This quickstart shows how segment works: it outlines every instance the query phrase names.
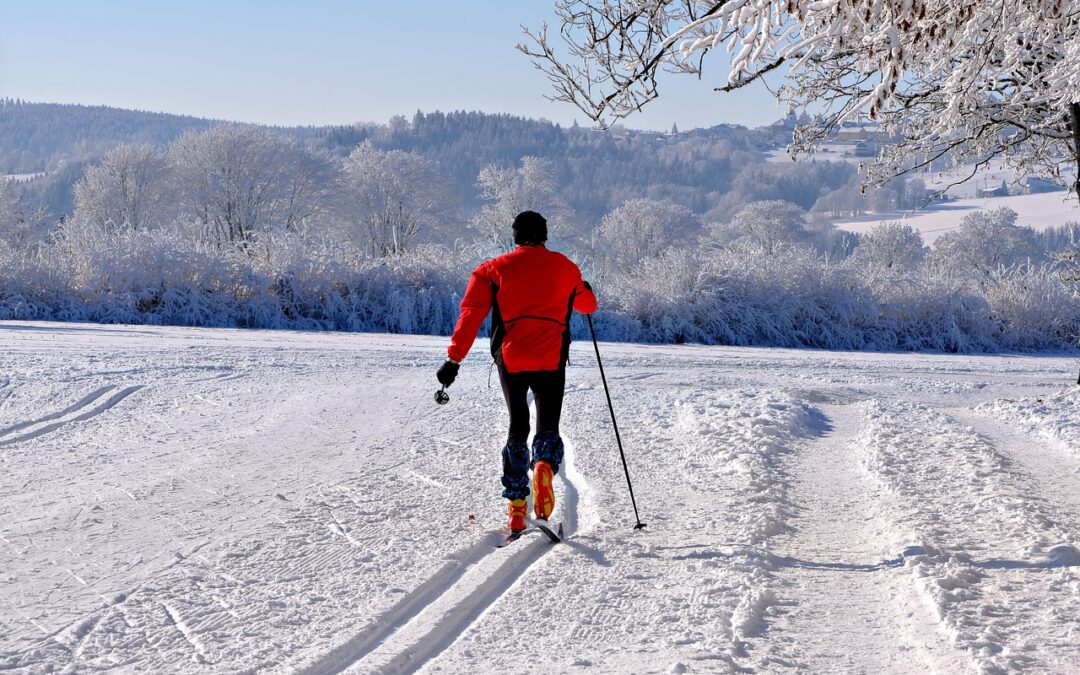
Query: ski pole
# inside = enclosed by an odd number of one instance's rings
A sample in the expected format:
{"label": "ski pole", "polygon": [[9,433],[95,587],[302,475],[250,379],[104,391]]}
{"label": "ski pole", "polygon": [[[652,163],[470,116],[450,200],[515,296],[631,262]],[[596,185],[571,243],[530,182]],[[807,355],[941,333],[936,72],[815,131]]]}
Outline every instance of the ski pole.
{"label": "ski pole", "polygon": [[596,355],[598,365],[613,425],[614,431],[628,486],[629,492],[635,515],[636,523],[634,529],[638,530],[647,526],[641,522],[635,500],[630,476],[621,440],[603,367],[597,340],[591,317],[591,315],[586,315]]}

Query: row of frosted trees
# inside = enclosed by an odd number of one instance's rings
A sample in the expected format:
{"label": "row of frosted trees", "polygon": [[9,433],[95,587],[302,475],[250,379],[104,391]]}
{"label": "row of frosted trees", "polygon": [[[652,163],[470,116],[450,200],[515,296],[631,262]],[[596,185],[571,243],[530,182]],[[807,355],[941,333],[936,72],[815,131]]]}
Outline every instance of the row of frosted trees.
{"label": "row of frosted trees", "polygon": [[[365,142],[341,159],[255,127],[223,126],[184,135],[163,151],[144,145],[121,145],[88,170],[76,187],[76,215],[47,236],[34,239],[32,211],[0,207],[10,221],[17,214],[22,228],[4,226],[0,256],[8,274],[0,282],[0,317],[437,333],[449,331],[467,272],[479,259],[510,247],[508,224],[519,209],[534,208],[550,216],[553,244],[576,257],[605,300],[598,327],[608,339],[855,348],[930,348],[957,351],[1061,348],[1080,330],[1076,276],[1076,227],[1043,234],[1016,225],[1012,211],[975,212],[928,249],[910,227],[885,223],[861,237],[831,228],[788,201],[757,201],[743,205],[721,221],[671,202],[634,196],[592,225],[580,221],[562,199],[549,162],[526,156],[517,167],[485,167],[476,180],[483,208],[466,214],[437,163],[405,150],[380,150]],[[0,203],[13,192],[0,183]]]}

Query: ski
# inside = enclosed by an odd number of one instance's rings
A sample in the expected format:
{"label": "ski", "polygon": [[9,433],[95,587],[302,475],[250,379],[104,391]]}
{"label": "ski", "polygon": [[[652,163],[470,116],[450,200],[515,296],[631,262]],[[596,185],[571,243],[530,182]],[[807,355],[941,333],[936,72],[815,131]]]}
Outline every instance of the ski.
{"label": "ski", "polygon": [[560,522],[557,533],[550,528],[545,522],[535,521],[532,524],[539,530],[545,534],[553,543],[560,543],[563,538],[563,528]]}
{"label": "ski", "polygon": [[564,537],[562,524],[560,523],[557,532],[552,530],[547,524],[539,522],[532,522],[530,526],[521,531],[509,534],[497,544],[497,548],[502,548],[516,541],[524,535],[531,532],[538,531],[546,535],[552,543],[560,543]]}

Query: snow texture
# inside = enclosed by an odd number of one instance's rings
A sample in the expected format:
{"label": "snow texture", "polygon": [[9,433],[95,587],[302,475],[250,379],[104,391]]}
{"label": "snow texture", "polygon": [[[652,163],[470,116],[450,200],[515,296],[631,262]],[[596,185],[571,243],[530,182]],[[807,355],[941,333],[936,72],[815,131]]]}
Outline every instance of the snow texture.
{"label": "snow texture", "polygon": [[1080,387],[1073,388],[1035,397],[1025,397],[1018,400],[1003,399],[982,404],[978,409],[980,413],[990,417],[1007,421],[1026,433],[1042,437],[1055,443],[1064,449],[1080,450]]}
{"label": "snow texture", "polygon": [[445,407],[431,401],[444,340],[419,337],[4,322],[0,331],[0,668],[17,672],[494,672],[1076,672],[1080,667],[1080,452],[1074,359],[1062,357],[972,357],[604,344],[605,364],[645,530],[636,532],[598,374],[588,347],[573,347],[563,427],[567,448],[554,519],[563,523],[569,540],[554,546],[535,533],[504,549],[495,549],[503,521],[498,459],[506,421],[501,396],[480,359],[467,361]]}

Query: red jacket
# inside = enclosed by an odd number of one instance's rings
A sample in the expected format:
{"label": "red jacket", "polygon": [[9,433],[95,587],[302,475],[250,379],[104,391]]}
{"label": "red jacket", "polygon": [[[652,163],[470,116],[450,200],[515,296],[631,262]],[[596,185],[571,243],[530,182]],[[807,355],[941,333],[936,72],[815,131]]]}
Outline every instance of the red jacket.
{"label": "red jacket", "polygon": [[585,313],[593,313],[597,306],[595,295],[584,284],[579,268],[566,257],[541,245],[518,247],[513,251],[480,264],[472,274],[461,304],[461,312],[448,349],[448,357],[460,363],[467,355],[488,312],[492,310],[491,352],[494,358],[510,372],[557,370],[565,365],[570,343],[569,319],[573,310]]}

